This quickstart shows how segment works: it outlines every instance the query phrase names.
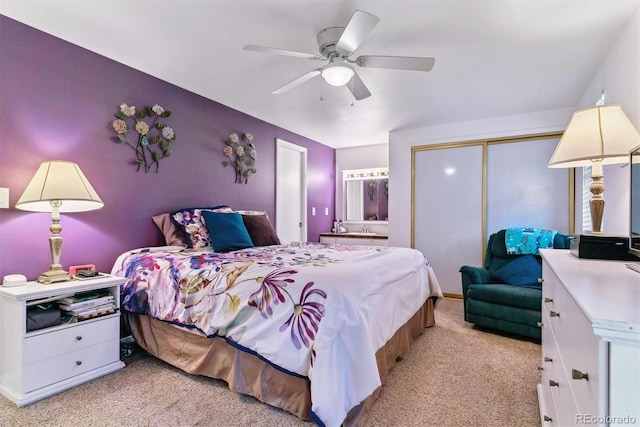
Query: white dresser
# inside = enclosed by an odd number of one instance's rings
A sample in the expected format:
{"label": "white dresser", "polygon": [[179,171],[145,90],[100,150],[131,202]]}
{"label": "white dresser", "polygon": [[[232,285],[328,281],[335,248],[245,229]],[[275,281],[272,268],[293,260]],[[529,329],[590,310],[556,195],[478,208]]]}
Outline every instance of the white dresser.
{"label": "white dresser", "polygon": [[599,425],[640,425],[640,274],[625,267],[624,262],[580,259],[570,254],[568,250],[541,250],[543,262],[542,341],[542,379],[537,388],[542,426]]}
{"label": "white dresser", "polygon": [[94,279],[56,283],[47,285],[30,281],[26,286],[10,287],[0,286],[0,393],[18,405],[22,406],[125,367],[119,352],[120,316],[119,312],[79,322],[59,325],[31,331],[26,330],[27,307],[90,290],[106,289],[112,294],[118,308],[120,286],[124,281],[123,277],[104,276]]}

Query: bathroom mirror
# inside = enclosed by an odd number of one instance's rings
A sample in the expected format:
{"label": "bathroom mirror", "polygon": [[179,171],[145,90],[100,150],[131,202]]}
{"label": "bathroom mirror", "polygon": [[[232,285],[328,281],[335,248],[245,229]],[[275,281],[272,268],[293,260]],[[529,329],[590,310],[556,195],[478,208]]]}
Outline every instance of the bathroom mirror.
{"label": "bathroom mirror", "polygon": [[343,171],[343,177],[345,200],[345,208],[344,217],[346,221],[388,221],[388,180],[389,176],[387,168],[376,168],[371,169],[347,170]]}

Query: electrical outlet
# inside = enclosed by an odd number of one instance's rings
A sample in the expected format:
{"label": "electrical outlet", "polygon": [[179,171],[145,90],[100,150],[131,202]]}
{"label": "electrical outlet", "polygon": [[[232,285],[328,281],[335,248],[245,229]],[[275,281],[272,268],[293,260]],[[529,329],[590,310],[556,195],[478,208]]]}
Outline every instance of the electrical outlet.
{"label": "electrical outlet", "polygon": [[0,188],[0,208],[9,208],[9,188]]}
{"label": "electrical outlet", "polygon": [[316,209],[317,208],[313,207],[311,209],[311,215],[314,216],[316,215]]}

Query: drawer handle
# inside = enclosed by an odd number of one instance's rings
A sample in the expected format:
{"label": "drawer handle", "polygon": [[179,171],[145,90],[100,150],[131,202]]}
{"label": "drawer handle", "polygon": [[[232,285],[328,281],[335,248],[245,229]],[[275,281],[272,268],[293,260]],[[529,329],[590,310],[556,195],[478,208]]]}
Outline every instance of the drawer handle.
{"label": "drawer handle", "polygon": [[574,369],[572,369],[572,379],[579,380],[584,379],[588,381],[589,378],[588,373],[582,373],[581,371]]}
{"label": "drawer handle", "polygon": [[542,322],[537,322],[537,326],[540,328],[542,328],[544,326]]}
{"label": "drawer handle", "polygon": [[541,366],[539,366],[538,365],[537,370],[541,371],[545,369]]}
{"label": "drawer handle", "polygon": [[82,364],[82,361],[76,361],[76,365],[79,366]]}
{"label": "drawer handle", "polygon": [[546,415],[544,415],[544,421],[547,422],[551,422],[553,421],[552,418]]}
{"label": "drawer handle", "polygon": [[559,387],[559,383],[555,381],[551,380],[549,380],[549,386],[553,387],[556,386],[554,387]]}
{"label": "drawer handle", "polygon": [[551,318],[552,317],[560,317],[560,313],[558,312],[552,311],[551,310],[549,314]]}
{"label": "drawer handle", "polygon": [[83,340],[82,339],[82,336],[76,336],[76,340],[79,341]]}
{"label": "drawer handle", "polygon": [[553,299],[548,297],[545,297],[544,300],[545,303],[552,303],[553,301]]}
{"label": "drawer handle", "polygon": [[552,362],[553,360],[552,358],[548,357],[545,356],[544,359],[545,362]]}

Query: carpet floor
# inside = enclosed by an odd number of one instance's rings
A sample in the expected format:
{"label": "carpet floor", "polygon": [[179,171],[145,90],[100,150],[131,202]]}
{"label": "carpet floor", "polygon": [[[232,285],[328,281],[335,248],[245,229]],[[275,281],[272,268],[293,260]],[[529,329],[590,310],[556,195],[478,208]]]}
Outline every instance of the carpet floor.
{"label": "carpet floor", "polygon": [[[443,298],[436,307],[436,326],[427,329],[413,344],[410,352],[390,373],[389,382],[374,405],[367,421],[366,426],[540,426],[536,386],[540,380],[539,370],[540,344],[481,331],[464,322],[462,300]],[[124,358],[127,368],[21,408],[0,395],[0,426],[254,426],[313,426],[290,414],[262,403],[253,398],[230,391],[222,381],[189,375],[141,351]]]}

